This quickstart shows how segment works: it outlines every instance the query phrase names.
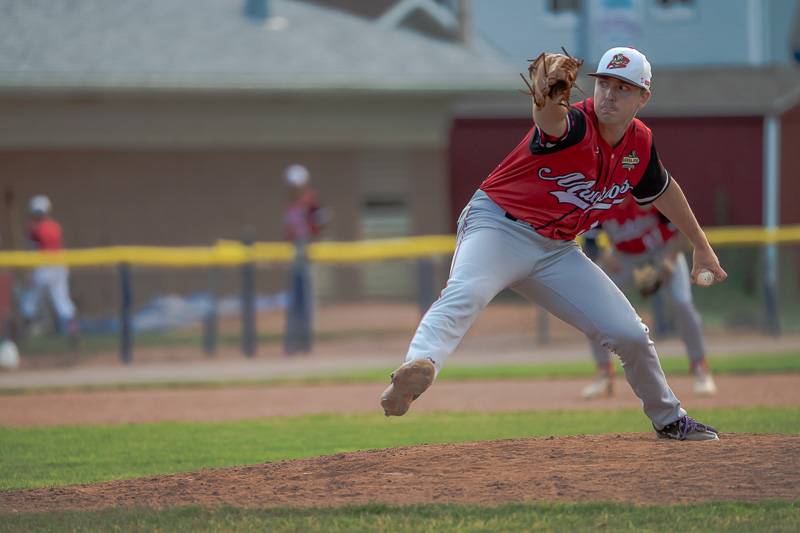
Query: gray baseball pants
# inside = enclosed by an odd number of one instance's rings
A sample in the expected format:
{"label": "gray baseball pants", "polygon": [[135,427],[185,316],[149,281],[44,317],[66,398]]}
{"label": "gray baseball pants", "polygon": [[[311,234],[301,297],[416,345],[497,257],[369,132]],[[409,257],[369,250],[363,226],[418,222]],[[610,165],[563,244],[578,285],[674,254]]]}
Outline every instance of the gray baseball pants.
{"label": "gray baseball pants", "polygon": [[524,222],[506,219],[504,211],[479,189],[464,209],[458,221],[457,244],[447,285],[421,321],[411,342],[405,361],[430,358],[440,370],[483,308],[503,289],[510,288],[583,332],[620,356],[627,380],[642,403],[644,412],[659,430],[686,414],[668,385],[647,328],[623,294],[600,268],[585,256],[576,242],[552,240],[540,235]]}
{"label": "gray baseball pants", "polygon": [[76,310],[69,293],[69,276],[68,269],[63,266],[46,266],[36,268],[33,272],[31,280],[33,284],[23,296],[21,303],[21,311],[26,319],[33,319],[40,308],[44,293],[48,294],[54,307],[62,328],[65,332],[67,325],[75,316]]}
{"label": "gray baseball pants", "polygon": [[[701,318],[692,300],[690,273],[686,259],[683,253],[679,253],[676,257],[672,274],[669,279],[658,291],[665,296],[666,304],[672,308],[677,328],[686,348],[689,361],[693,364],[703,360],[706,353]],[[617,253],[616,257],[620,262],[623,269],[619,272],[608,272],[610,279],[619,287],[623,288],[633,283],[633,273],[634,269],[650,260],[658,262],[664,259],[660,255],[666,252],[662,251],[657,253],[636,255]],[[610,360],[610,352],[596,340],[589,338],[593,357],[599,367],[607,368]]]}

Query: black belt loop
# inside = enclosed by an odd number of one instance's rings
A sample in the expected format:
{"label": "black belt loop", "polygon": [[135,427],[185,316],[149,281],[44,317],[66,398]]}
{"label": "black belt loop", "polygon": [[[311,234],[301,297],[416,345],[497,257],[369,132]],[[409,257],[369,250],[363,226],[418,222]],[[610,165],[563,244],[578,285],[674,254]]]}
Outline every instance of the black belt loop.
{"label": "black belt loop", "polygon": [[510,220],[514,222],[518,222],[518,218],[514,216],[507,212],[505,212],[505,217]]}

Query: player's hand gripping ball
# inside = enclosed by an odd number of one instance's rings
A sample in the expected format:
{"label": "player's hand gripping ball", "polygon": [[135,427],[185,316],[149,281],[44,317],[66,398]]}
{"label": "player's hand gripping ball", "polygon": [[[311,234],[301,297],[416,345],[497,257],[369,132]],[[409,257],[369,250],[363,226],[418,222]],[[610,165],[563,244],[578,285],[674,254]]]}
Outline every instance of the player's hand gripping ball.
{"label": "player's hand gripping ball", "polygon": [[702,270],[697,276],[697,284],[701,286],[708,286],[712,285],[715,279],[714,275],[711,271],[707,270]]}
{"label": "player's hand gripping ball", "polygon": [[566,55],[550,53],[542,53],[530,63],[528,70],[530,83],[522,76],[534,100],[536,107],[540,109],[544,107],[547,98],[565,106],[569,105],[570,92],[576,80],[578,71],[584,62]]}

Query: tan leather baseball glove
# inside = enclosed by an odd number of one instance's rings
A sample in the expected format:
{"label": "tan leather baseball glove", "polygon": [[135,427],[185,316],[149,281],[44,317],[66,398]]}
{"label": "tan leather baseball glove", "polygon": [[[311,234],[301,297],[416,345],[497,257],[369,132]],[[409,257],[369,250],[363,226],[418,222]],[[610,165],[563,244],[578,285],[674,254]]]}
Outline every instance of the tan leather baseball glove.
{"label": "tan leather baseball glove", "polygon": [[656,263],[650,262],[636,267],[633,272],[633,281],[636,288],[644,298],[650,296],[660,289],[664,284],[668,282],[673,272],[673,266],[671,261],[665,259]]}
{"label": "tan leather baseball glove", "polygon": [[530,82],[522,76],[535,103],[536,107],[540,109],[544,107],[547,97],[563,106],[569,106],[570,92],[575,82],[578,72],[584,61],[563,54],[549,53],[541,53],[537,58],[531,61],[528,70]]}

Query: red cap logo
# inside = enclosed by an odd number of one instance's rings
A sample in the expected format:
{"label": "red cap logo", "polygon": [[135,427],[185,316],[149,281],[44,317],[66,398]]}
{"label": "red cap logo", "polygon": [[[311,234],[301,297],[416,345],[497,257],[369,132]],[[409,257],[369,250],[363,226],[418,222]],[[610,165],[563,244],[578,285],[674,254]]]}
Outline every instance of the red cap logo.
{"label": "red cap logo", "polygon": [[624,68],[630,63],[630,59],[623,54],[620,53],[613,56],[613,57],[609,63],[606,68],[610,70],[611,69]]}

